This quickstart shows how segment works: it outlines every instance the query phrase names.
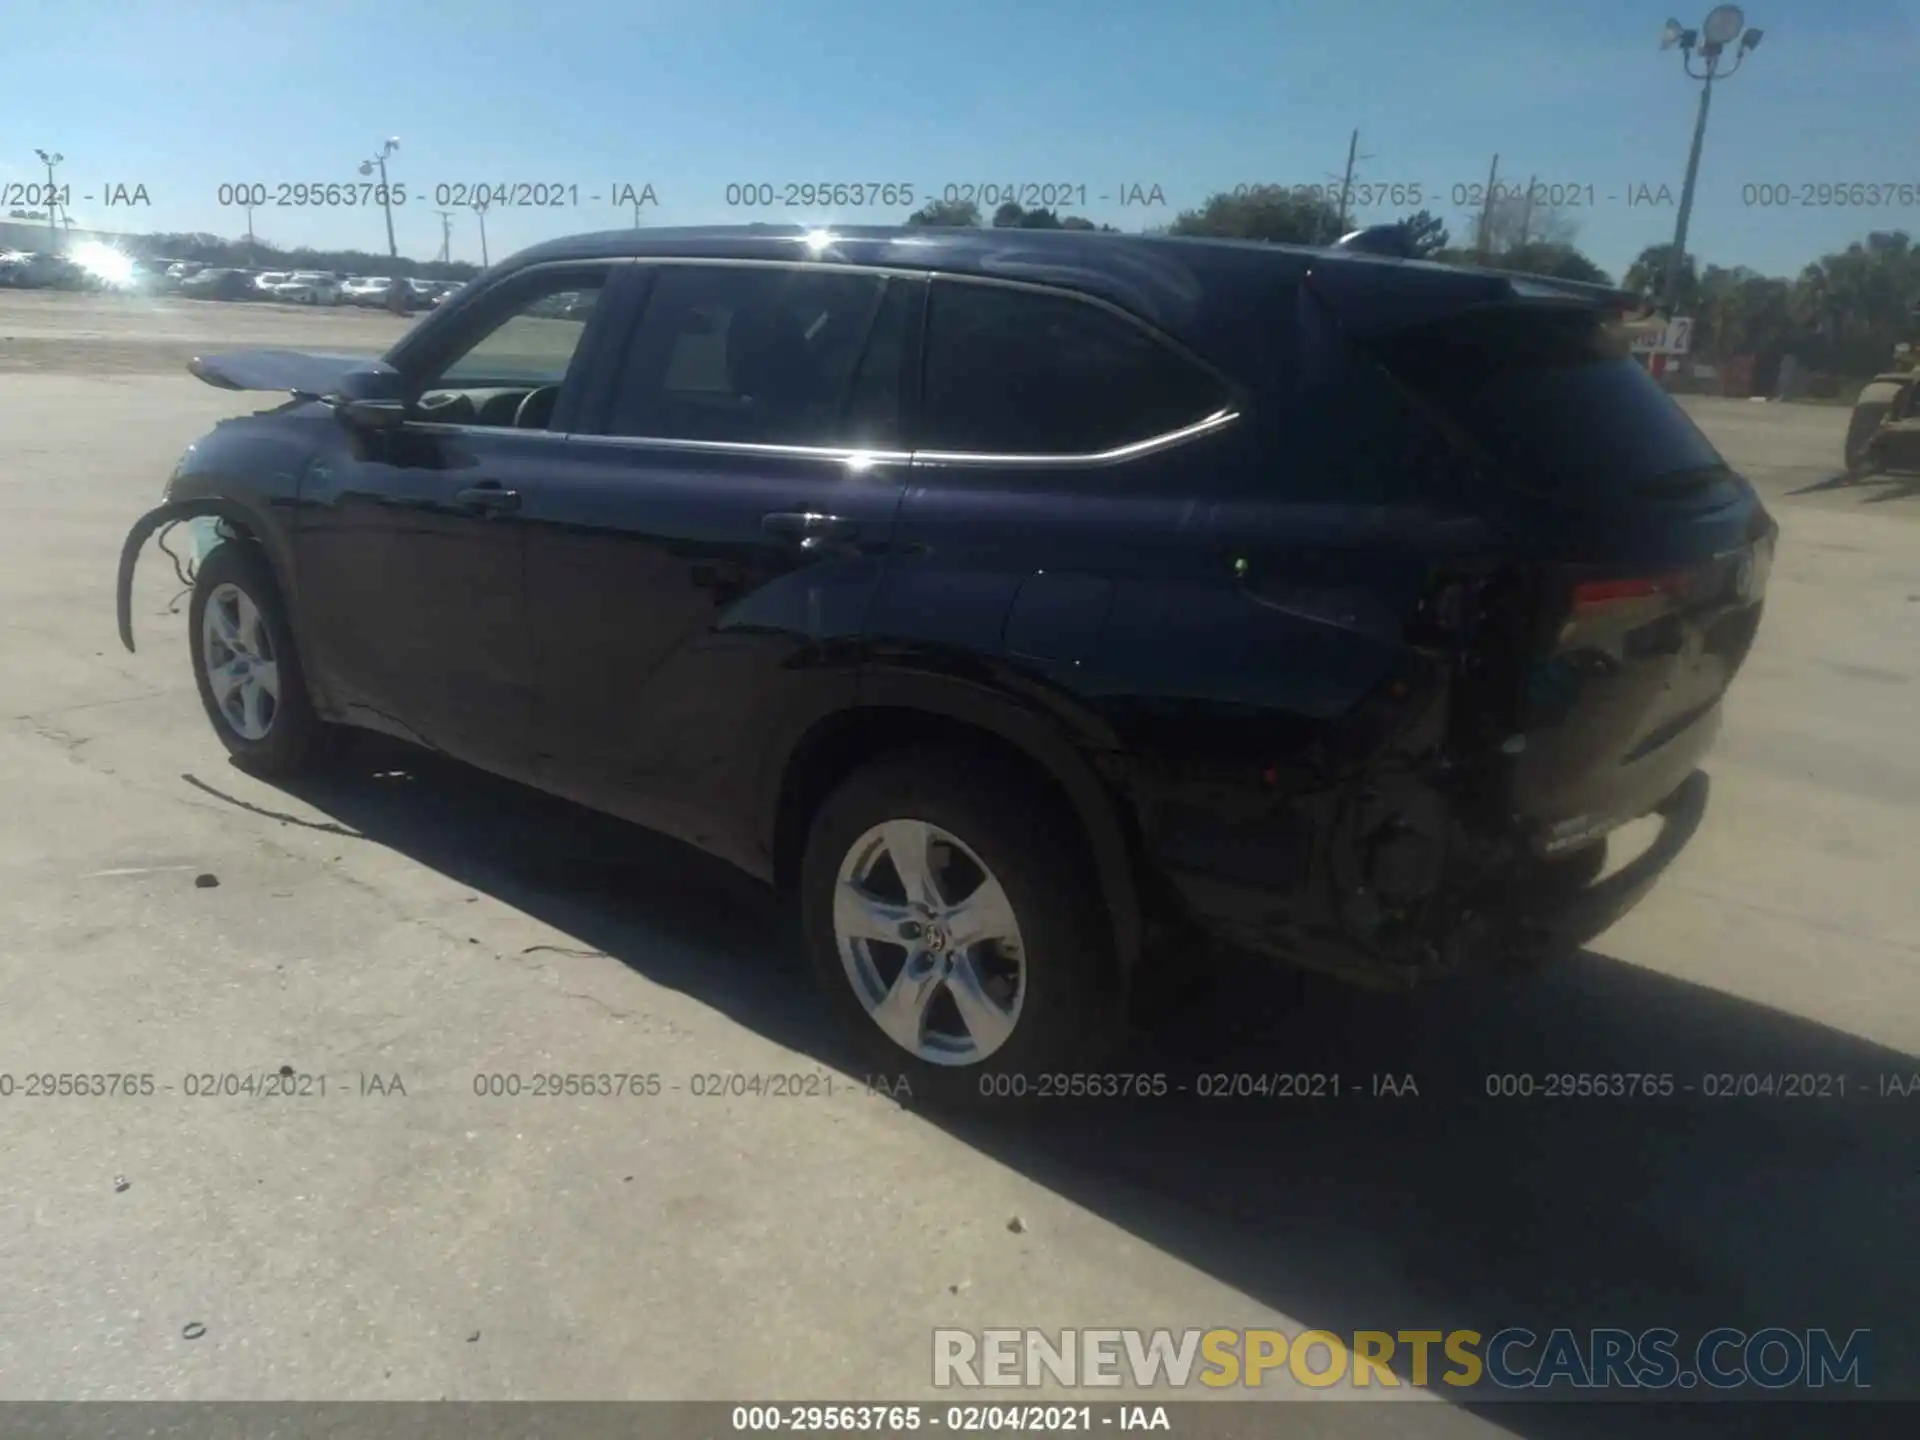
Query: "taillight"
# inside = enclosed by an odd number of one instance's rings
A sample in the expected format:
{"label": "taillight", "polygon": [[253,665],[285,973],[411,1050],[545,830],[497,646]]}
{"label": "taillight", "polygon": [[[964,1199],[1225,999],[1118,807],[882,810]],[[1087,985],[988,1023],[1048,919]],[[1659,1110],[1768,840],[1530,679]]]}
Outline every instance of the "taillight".
{"label": "taillight", "polygon": [[1688,573],[1676,573],[1619,577],[1578,582],[1573,587],[1569,613],[1560,630],[1557,643],[1562,647],[1596,644],[1611,652],[1615,646],[1650,626],[1671,624],[1691,592],[1695,581]]}
{"label": "taillight", "polygon": [[1573,587],[1572,608],[1576,614],[1586,614],[1631,602],[1682,596],[1688,588],[1689,578],[1684,572],[1665,575],[1609,579],[1583,582]]}

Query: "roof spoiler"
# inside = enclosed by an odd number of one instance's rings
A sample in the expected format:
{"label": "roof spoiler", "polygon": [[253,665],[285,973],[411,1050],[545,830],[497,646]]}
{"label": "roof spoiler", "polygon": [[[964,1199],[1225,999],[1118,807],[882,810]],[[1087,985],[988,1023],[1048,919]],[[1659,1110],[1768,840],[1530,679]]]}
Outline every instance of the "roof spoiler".
{"label": "roof spoiler", "polygon": [[1508,276],[1515,299],[1523,301],[1535,299],[1548,300],[1563,296],[1581,303],[1612,311],[1624,320],[1637,321],[1659,316],[1665,318],[1666,310],[1653,295],[1600,284],[1518,274]]}
{"label": "roof spoiler", "polygon": [[[1652,296],[1612,286],[1417,259],[1387,265],[1331,263],[1310,266],[1306,284],[1333,309],[1350,335],[1361,341],[1481,310],[1515,308],[1597,313],[1635,324],[1657,312]],[[1377,246],[1390,243],[1385,238],[1333,247],[1325,255],[1350,256],[1359,261],[1387,258]]]}
{"label": "roof spoiler", "polygon": [[[1450,268],[1504,282],[1510,293],[1504,298],[1510,302],[1551,301],[1564,297],[1612,311],[1628,321],[1645,319],[1657,314],[1666,317],[1655,296],[1607,285],[1499,270],[1484,266],[1455,266]],[[1404,222],[1361,227],[1342,235],[1330,249],[1338,251],[1413,261],[1424,260],[1414,245],[1411,232]],[[1920,303],[1916,303],[1915,313],[1920,316]]]}

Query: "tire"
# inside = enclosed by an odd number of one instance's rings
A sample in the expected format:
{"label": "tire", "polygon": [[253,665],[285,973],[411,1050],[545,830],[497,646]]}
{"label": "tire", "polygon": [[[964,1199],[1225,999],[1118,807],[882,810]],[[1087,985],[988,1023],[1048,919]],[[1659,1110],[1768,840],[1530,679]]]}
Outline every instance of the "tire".
{"label": "tire", "polygon": [[[197,690],[216,733],[238,765],[265,778],[285,778],[311,770],[336,753],[341,732],[321,721],[311,705],[282,596],[264,557],[250,541],[225,540],[210,551],[199,566],[189,612],[190,654]],[[242,700],[239,715],[230,712],[216,694],[210,669],[209,608],[241,624],[243,650],[217,646],[217,653],[234,656],[249,652],[256,659],[249,672],[256,671],[261,658],[272,664],[272,682],[256,677],[254,693],[272,692],[272,704],[258,699],[250,709]],[[249,607],[257,622],[247,620]]]}
{"label": "tire", "polygon": [[[863,1054],[894,1091],[944,1104],[967,1104],[1019,1094],[1014,1079],[1083,1071],[1103,1059],[1124,1032],[1125,998],[1111,932],[1077,828],[1027,784],[972,757],[949,750],[915,750],[884,757],[852,775],[822,804],[811,825],[801,869],[801,913],[807,948],[820,983]],[[835,904],[863,877],[871,894],[904,899],[890,855],[865,872],[863,858],[890,848],[875,833],[889,823],[924,829],[957,860],[943,871],[946,887],[976,901],[975,872],[984,872],[1008,903],[1019,944],[1011,948],[986,941],[943,957],[916,941],[945,933],[937,923],[900,942],[842,944]],[[948,977],[930,981],[918,1033],[924,1037],[918,1054],[891,1036],[869,1010],[909,972],[930,962]],[[955,977],[963,973],[985,983],[1006,1026],[980,1024],[981,1039],[961,1017]]]}

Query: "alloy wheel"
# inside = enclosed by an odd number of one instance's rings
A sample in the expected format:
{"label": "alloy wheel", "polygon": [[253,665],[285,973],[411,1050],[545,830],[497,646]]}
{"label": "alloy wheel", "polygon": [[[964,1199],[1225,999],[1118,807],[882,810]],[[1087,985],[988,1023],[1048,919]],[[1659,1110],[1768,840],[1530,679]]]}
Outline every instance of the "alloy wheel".
{"label": "alloy wheel", "polygon": [[271,638],[258,605],[237,585],[223,582],[208,596],[202,619],[202,656],[215,706],[236,735],[250,742],[265,739],[278,712],[281,692],[278,665]]}
{"label": "alloy wheel", "polygon": [[925,1063],[960,1066],[983,1062],[1009,1040],[1019,1019],[1027,990],[1026,952],[1012,904],[1000,881],[972,850],[946,830],[924,821],[898,818],[873,827],[849,848],[837,875],[833,905],[835,940],[844,971],[867,1014],[894,1043]]}

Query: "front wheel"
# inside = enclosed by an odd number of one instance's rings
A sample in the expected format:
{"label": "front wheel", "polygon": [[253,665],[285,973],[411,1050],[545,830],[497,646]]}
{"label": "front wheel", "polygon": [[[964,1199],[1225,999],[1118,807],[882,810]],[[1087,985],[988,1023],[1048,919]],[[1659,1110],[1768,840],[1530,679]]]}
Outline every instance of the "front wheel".
{"label": "front wheel", "polygon": [[200,564],[189,611],[192,668],[203,705],[222,743],[241,766],[263,776],[287,777],[309,769],[332,752],[339,733],[319,719],[310,702],[284,603],[266,560],[249,541],[228,539],[215,547]]}
{"label": "front wheel", "polygon": [[887,757],[856,773],[824,803],[813,822],[802,867],[801,902],[807,946],[820,982],[876,1072],[940,1103],[967,1103],[1010,1091],[1001,1075],[1060,1075],[1096,1064],[1119,1036],[1125,1007],[1113,940],[1077,830],[1033,787],[954,752],[927,750]]}

